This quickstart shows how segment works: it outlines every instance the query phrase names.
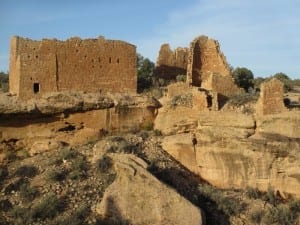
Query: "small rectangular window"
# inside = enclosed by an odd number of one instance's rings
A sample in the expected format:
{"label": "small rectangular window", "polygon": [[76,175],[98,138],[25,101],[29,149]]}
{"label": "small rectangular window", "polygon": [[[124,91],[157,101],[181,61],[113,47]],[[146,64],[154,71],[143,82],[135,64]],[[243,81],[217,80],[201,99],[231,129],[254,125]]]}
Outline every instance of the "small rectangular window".
{"label": "small rectangular window", "polygon": [[33,86],[33,90],[35,94],[39,92],[40,91],[40,87],[39,83],[34,83]]}

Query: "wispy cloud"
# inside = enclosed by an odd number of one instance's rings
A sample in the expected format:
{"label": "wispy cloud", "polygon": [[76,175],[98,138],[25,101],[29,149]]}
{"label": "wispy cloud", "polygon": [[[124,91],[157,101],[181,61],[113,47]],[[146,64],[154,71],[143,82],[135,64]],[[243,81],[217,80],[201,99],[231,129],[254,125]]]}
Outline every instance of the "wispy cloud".
{"label": "wispy cloud", "polygon": [[178,46],[188,46],[189,42],[199,35],[204,34],[220,41],[222,51],[227,55],[228,62],[235,66],[247,66],[258,75],[264,76],[281,71],[288,73],[293,76],[300,75],[299,54],[293,50],[295,48],[299,49],[300,45],[299,33],[300,18],[296,9],[300,7],[300,3],[293,1],[286,2],[266,0],[262,1],[258,0],[249,1],[227,0],[200,0],[195,4],[169,13],[167,21],[156,28],[153,38],[149,38],[138,41],[138,46],[145,46],[141,50],[147,54],[152,60],[156,60],[161,43],[169,42],[174,48]]}

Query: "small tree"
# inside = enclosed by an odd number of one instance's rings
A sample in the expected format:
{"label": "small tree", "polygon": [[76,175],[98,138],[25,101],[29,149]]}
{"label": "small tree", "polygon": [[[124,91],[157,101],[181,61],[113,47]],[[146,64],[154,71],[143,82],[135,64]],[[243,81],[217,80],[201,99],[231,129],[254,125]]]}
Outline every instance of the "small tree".
{"label": "small tree", "polygon": [[147,58],[144,58],[142,55],[138,54],[137,55],[137,61],[138,79],[138,92],[141,92],[145,90],[145,89],[149,89],[152,85],[152,77],[155,65],[152,61]]}
{"label": "small tree", "polygon": [[289,76],[285,74],[281,72],[279,73],[277,73],[270,77],[272,78],[276,78],[281,81],[283,82],[284,86],[284,91],[287,92],[291,90],[292,90],[292,85],[293,87],[292,80],[288,77]]}
{"label": "small tree", "polygon": [[244,91],[248,91],[250,87],[253,88],[254,86],[254,82],[253,84],[254,77],[252,71],[244,67],[240,68],[241,67],[237,67],[237,68],[233,70],[233,76],[236,84],[240,87],[244,89],[246,90]]}

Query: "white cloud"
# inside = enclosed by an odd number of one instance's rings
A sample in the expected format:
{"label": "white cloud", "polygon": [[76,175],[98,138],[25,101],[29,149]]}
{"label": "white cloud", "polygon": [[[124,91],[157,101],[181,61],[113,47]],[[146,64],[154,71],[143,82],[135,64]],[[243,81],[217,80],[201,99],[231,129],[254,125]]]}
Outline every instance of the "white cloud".
{"label": "white cloud", "polygon": [[[296,77],[296,73],[300,74],[299,61],[299,55],[293,48],[299,49],[300,45],[299,32],[296,28],[300,25],[300,21],[296,7],[300,4],[293,0],[291,5],[284,2],[267,0],[263,1],[256,0],[250,1],[226,0],[200,0],[194,5],[190,5],[186,7],[169,13],[168,20],[163,24],[157,27],[152,37],[146,39],[135,41],[140,47],[141,53],[155,61],[157,57],[159,48],[162,43],[170,43],[171,47],[186,46],[198,35],[203,34],[220,41],[221,49],[227,57],[229,63],[235,66],[248,66],[256,74],[265,76],[270,75],[274,71],[290,72],[290,75]],[[286,59],[282,59],[282,55],[286,56]]]}

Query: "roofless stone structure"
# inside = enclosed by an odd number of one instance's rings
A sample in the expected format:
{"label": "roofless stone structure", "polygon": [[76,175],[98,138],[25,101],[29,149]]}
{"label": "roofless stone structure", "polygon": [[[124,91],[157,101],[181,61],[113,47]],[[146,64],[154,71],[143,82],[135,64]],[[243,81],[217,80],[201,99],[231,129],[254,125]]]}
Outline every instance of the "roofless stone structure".
{"label": "roofless stone structure", "polygon": [[41,96],[43,93],[70,90],[92,92],[108,92],[135,93],[137,88],[136,50],[136,46],[123,41],[111,40],[107,40],[102,37],[95,39],[87,39],[83,40],[76,37],[64,41],[44,39],[39,41],[14,36],[11,40],[10,53],[10,69],[9,90],[12,94],[16,94],[21,99],[28,99]]}

